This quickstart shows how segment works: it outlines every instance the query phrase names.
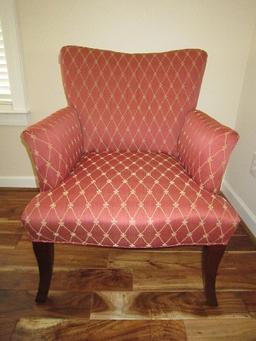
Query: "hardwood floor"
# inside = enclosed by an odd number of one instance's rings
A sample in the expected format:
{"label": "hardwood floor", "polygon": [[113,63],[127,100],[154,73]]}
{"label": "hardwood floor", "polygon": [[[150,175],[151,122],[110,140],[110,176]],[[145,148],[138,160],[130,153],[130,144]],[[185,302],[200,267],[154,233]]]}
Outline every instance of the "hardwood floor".
{"label": "hardwood floor", "polygon": [[241,224],[232,239],[220,267],[217,282],[217,291],[219,306],[215,308],[208,307],[205,303],[201,275],[201,248],[193,248],[189,247],[147,251],[139,250],[128,250],[60,245],[56,245],[54,273],[48,302],[44,305],[36,305],[34,301],[38,280],[37,268],[31,244],[18,219],[25,205],[37,193],[32,190],[16,190],[0,189],[0,340],[118,340],[132,341],[159,340],[201,340],[256,340],[256,248],[245,227]]}

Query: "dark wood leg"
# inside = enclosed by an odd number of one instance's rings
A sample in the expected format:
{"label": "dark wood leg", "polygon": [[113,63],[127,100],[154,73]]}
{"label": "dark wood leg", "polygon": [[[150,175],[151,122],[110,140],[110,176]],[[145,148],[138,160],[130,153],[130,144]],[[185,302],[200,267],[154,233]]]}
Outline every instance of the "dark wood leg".
{"label": "dark wood leg", "polygon": [[218,305],[216,295],[215,285],[216,281],[217,270],[223,255],[226,248],[226,245],[212,245],[210,246],[204,246],[203,248],[202,263],[202,271],[204,284],[204,288],[206,297],[207,304],[210,306],[216,306]]}
{"label": "dark wood leg", "polygon": [[49,243],[33,242],[33,249],[37,260],[39,271],[39,285],[37,295],[35,300],[38,304],[46,302],[51,281],[53,268],[54,256],[54,245],[53,243]]}

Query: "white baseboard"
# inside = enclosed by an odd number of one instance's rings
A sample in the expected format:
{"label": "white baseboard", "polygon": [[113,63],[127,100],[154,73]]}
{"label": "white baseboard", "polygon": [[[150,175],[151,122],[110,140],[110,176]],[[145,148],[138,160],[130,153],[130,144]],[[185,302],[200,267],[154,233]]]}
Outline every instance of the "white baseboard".
{"label": "white baseboard", "polygon": [[34,176],[0,176],[0,187],[10,187],[37,188],[38,186],[36,180]]}
{"label": "white baseboard", "polygon": [[225,180],[224,180],[222,184],[222,188],[221,188],[223,192],[230,202],[234,207],[237,211],[240,216],[253,234],[256,238],[256,217],[255,215],[241,198],[235,191],[231,185]]}

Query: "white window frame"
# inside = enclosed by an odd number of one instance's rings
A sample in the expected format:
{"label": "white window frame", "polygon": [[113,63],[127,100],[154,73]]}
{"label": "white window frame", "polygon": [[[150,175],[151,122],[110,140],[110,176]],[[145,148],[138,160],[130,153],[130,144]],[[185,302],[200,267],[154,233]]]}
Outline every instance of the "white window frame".
{"label": "white window frame", "polygon": [[21,49],[17,19],[15,0],[0,0],[0,16],[3,34],[8,71],[8,73],[11,91],[12,105],[8,107],[4,106],[0,106],[0,125],[15,125],[22,126],[27,125],[29,112],[27,106],[25,94],[25,87],[23,67]]}

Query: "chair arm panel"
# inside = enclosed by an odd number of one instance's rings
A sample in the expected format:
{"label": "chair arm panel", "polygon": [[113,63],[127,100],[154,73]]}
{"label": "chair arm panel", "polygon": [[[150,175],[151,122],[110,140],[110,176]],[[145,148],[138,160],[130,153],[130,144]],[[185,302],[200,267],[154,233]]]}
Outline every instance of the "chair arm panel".
{"label": "chair arm panel", "polygon": [[31,153],[37,174],[40,190],[44,191],[55,188],[58,184],[68,176],[83,153],[83,139],[79,120],[77,115],[69,106],[56,112],[37,123],[27,128],[21,135],[28,146]]}
{"label": "chair arm panel", "polygon": [[235,131],[221,124],[203,112],[195,110],[187,114],[184,125],[178,140],[178,156],[181,163],[185,169],[188,175],[192,177],[199,185],[211,192],[218,193],[220,190],[222,180],[230,155],[238,140],[239,136]]}

